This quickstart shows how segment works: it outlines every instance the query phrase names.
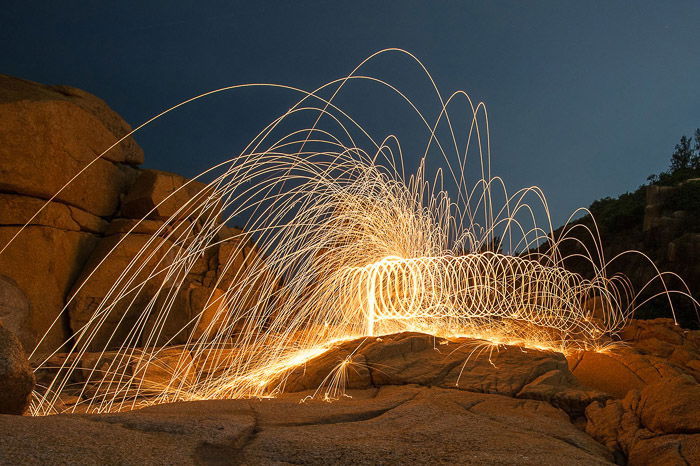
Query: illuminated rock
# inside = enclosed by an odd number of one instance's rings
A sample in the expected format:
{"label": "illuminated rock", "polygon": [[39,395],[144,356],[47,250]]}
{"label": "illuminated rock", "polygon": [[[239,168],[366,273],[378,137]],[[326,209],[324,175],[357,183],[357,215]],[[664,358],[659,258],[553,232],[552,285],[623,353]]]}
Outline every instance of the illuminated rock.
{"label": "illuminated rock", "polygon": [[[264,285],[271,283],[271,278],[264,274],[259,274],[255,272],[265,265],[265,260],[256,246],[241,230],[234,229],[226,234],[231,235],[219,245],[217,257],[218,263],[215,287],[228,291],[228,295],[239,295],[242,299],[237,300],[238,311],[250,308],[260,301]],[[252,281],[250,276],[256,276]]]}
{"label": "illuminated rock", "polygon": [[13,280],[0,274],[0,324],[17,336],[25,349],[31,349],[36,343],[36,337],[28,326],[28,322],[30,315],[30,302],[24,293]]}
{"label": "illuminated rock", "polygon": [[194,368],[191,355],[187,350],[171,348],[159,352],[151,357],[147,357],[134,361],[132,370],[135,377],[144,390],[160,393],[165,389],[176,390],[181,387],[185,389],[189,387],[194,381]]}
{"label": "illuminated rock", "polygon": [[[683,329],[669,319],[633,320],[621,333],[628,347],[603,355],[586,354],[580,363],[588,362],[588,366],[577,366],[572,372],[585,383],[613,394],[621,399],[592,404],[586,409],[587,432],[614,451],[627,458],[630,464],[695,464],[700,462],[700,359],[700,331]],[[617,392],[608,388],[611,384],[619,387]]]}
{"label": "illuminated rock", "polygon": [[[176,253],[172,242],[156,236],[133,234],[129,235],[114,235],[103,238],[94,250],[72,292],[68,306],[71,328],[82,335],[78,341],[79,345],[94,350],[107,348],[119,344],[129,338],[133,339],[135,345],[140,339],[131,332],[138,315],[136,310],[147,306],[162,282],[162,274],[157,273],[171,264]],[[132,267],[135,273],[127,279],[133,279],[130,286],[134,289],[130,295],[119,298],[113,296],[111,292],[113,285],[127,267]],[[109,313],[96,315],[95,312],[101,304],[111,306]],[[137,302],[139,306],[131,307],[132,302]],[[129,314],[128,309],[134,309]]]}
{"label": "illuminated rock", "polygon": [[568,357],[569,367],[573,374],[584,384],[610,394],[622,400],[629,391],[687,374],[700,382],[700,331],[683,329],[670,319],[655,319],[651,320],[632,320],[622,331],[620,336],[625,343],[602,353],[586,351],[572,353]]}
{"label": "illuminated rock", "polygon": [[[209,336],[217,334],[229,313],[227,307],[223,291],[216,288],[210,288],[192,284],[187,287],[172,291],[175,295],[173,304],[166,308],[163,301],[171,293],[164,293],[165,297],[161,298],[156,304],[154,311],[149,317],[143,335],[142,344],[154,345],[158,346],[183,344],[201,339],[207,340]],[[152,335],[158,335],[153,341],[146,341]]]}
{"label": "illuminated rock", "polygon": [[[31,224],[0,257],[0,268],[3,274],[11,278],[29,299],[29,315],[18,332],[27,351],[34,349],[39,338],[49,331],[38,349],[38,353],[58,349],[69,336],[66,323],[57,318],[64,305],[66,296],[96,241],[94,235],[103,233],[108,222],[105,218],[115,214],[119,206],[120,197],[133,180],[137,171],[132,167],[143,162],[143,153],[134,140],[129,137],[86,169],[87,164],[131,130],[127,123],[98,98],[84,91],[66,86],[48,86],[0,74],[0,216],[0,243],[4,247],[26,222]],[[85,172],[61,193],[57,191],[84,168]],[[30,222],[35,213],[57,192],[55,202],[51,202]],[[49,329],[56,320],[60,324]]]}
{"label": "illuminated rock", "polygon": [[[30,222],[31,217],[46,203],[43,199],[13,194],[0,194],[0,239],[3,245],[13,237],[26,222],[30,225],[16,238],[14,246],[0,254],[0,266],[4,274],[11,278],[29,300],[27,316],[7,317],[22,324],[14,329],[28,353],[33,349],[63,308],[65,297],[91,250],[97,242],[95,234],[103,232],[108,224],[105,220],[79,208],[61,202],[51,202]],[[40,349],[55,350],[71,335],[66,334],[64,326],[51,329]]]}
{"label": "illuminated rock", "polygon": [[570,356],[570,369],[577,379],[582,383],[610,394],[618,398],[623,398],[630,390],[642,388],[645,384],[654,383],[662,379],[664,373],[670,375],[676,375],[680,373],[662,360],[641,354],[633,349],[625,348],[617,348],[609,353],[583,352]]}
{"label": "illuminated rock", "polygon": [[487,341],[463,338],[452,341],[423,334],[402,333],[346,342],[284,374],[284,392],[296,392],[307,390],[318,390],[318,397],[339,397],[343,392],[336,386],[341,380],[347,388],[365,388],[395,385],[417,384],[485,393],[492,393],[514,397],[544,400],[567,411],[573,416],[581,415],[586,406],[595,400],[606,400],[609,396],[581,385],[568,370],[563,354],[505,345],[495,345]]}
{"label": "illuminated rock", "polygon": [[[101,135],[94,126],[96,121],[112,134],[112,143],[131,131],[131,126],[127,123],[101,99],[83,90],[71,86],[59,85],[54,86],[42,84],[6,75],[0,75],[0,104],[9,104],[23,102],[29,105],[46,102],[67,108],[73,106],[78,107],[86,113],[84,123],[88,126],[84,129],[90,129]],[[143,151],[132,138],[127,138],[104,157],[109,160],[134,165],[142,164],[144,159]],[[79,126],[80,125],[65,120],[62,124]]]}
{"label": "illuminated rock", "polygon": [[129,131],[129,127],[99,99],[83,91],[66,87],[52,87],[0,75],[0,186],[0,190],[47,199],[54,195],[72,178],[85,168],[77,181],[58,194],[56,199],[99,216],[113,216],[119,205],[119,196],[133,180],[134,170],[129,167],[143,162],[143,153],[133,140],[127,140],[86,168],[87,164]]}
{"label": "illuminated rock", "polygon": [[104,232],[108,224],[104,219],[76,207],[57,202],[50,202],[40,211],[47,201],[33,197],[0,193],[0,203],[4,207],[0,211],[0,225],[22,225],[26,224],[38,226],[46,226],[68,231],[77,231],[100,234]]}

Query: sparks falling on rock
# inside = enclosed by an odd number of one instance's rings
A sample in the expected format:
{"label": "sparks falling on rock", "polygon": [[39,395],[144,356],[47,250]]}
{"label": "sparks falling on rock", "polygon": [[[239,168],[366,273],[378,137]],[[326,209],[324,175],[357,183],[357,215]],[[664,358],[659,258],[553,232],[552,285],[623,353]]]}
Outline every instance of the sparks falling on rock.
{"label": "sparks falling on rock", "polygon": [[[128,260],[119,276],[110,277],[103,298],[96,300],[80,293],[100,276],[100,266],[130,238],[123,235],[101,262],[94,265],[70,297],[63,313],[79,305],[90,311],[69,342],[44,359],[38,370],[52,371],[52,380],[36,392],[31,413],[38,415],[67,410],[110,412],[176,400],[273,396],[285,390],[285,373],[341,341],[405,331],[428,333],[450,339],[466,336],[485,340],[487,345],[512,344],[564,352],[605,349],[639,303],[624,277],[608,277],[600,248],[587,255],[593,278],[588,280],[564,269],[558,246],[570,237],[553,238],[545,198],[536,186],[508,193],[501,179],[491,175],[488,120],[484,104],[475,105],[461,90],[444,99],[422,64],[406,51],[391,49],[370,56],[348,76],[309,92],[283,85],[255,84],[233,86],[200,95],[169,109],[136,128],[135,132],[171,111],[206,96],[251,87],[283,88],[300,96],[297,103],[263,129],[239,155],[201,174],[214,179],[203,186],[192,181],[181,188],[191,194]],[[335,102],[355,82],[372,83],[400,97],[425,128],[425,149],[415,170],[408,175],[401,145],[395,136],[377,139]],[[400,90],[377,77],[360,74],[366,63],[388,54],[403,54],[430,78],[439,115],[432,121]],[[204,261],[213,247],[232,249],[208,295],[199,297],[189,319],[175,318],[172,309],[184,294],[193,293],[186,277]],[[350,356],[329,373],[327,399],[342,393],[343,376],[354,364]],[[467,113],[466,124],[458,125],[451,115],[455,108]],[[243,230],[232,230],[225,223],[247,218]],[[128,231],[138,233],[155,207]],[[61,400],[68,394],[82,401],[66,407]],[[594,298],[603,303],[593,312],[585,303]],[[536,211],[543,211],[547,226],[538,225]],[[176,191],[160,204],[179,200]],[[600,244],[597,231],[588,231],[595,244]],[[310,116],[312,123],[297,124]]]}

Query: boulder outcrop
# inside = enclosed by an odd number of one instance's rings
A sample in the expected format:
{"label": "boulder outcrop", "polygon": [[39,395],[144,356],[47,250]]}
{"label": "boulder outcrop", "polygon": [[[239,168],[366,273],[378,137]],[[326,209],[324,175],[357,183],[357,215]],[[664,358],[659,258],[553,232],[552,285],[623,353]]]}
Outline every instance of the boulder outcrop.
{"label": "boulder outcrop", "polygon": [[134,219],[147,218],[153,220],[165,220],[175,216],[180,219],[190,218],[196,212],[194,200],[204,200],[207,194],[205,184],[197,181],[193,181],[176,174],[155,170],[141,170],[133,185],[123,200],[121,211],[121,216]]}
{"label": "boulder outcrop", "polygon": [[[149,302],[163,283],[149,276],[156,266],[167,267],[203,224],[219,221],[219,205],[205,184],[163,171],[137,168],[143,161],[143,151],[130,136],[119,142],[132,128],[101,100],[87,92],[66,86],[48,86],[0,74],[0,249],[12,242],[0,255],[1,294],[0,317],[18,336],[27,352],[32,352],[40,341],[36,357],[56,350],[89,322],[98,304],[109,301],[110,287],[140,252],[144,259],[131,268],[146,265],[133,282],[145,281],[135,300],[136,306]],[[211,321],[213,312],[204,296],[219,297],[258,256],[250,239],[241,240],[242,231],[223,226],[214,245],[204,251],[181,283],[164,285],[177,287],[178,298],[172,311],[170,323],[161,335],[164,341],[179,341],[175,324],[186,322],[205,308],[200,335]],[[114,332],[112,343],[124,337],[134,316],[125,316],[125,301],[117,303],[106,318],[107,323],[88,345],[89,350],[110,346],[109,336]],[[254,285],[249,294],[255,301]]]}
{"label": "boulder outcrop", "polygon": [[496,394],[513,398],[542,400],[566,413],[575,424],[584,425],[587,432],[607,447],[616,461],[631,464],[694,464],[700,462],[700,385],[695,377],[699,332],[683,330],[668,319],[633,322],[622,333],[628,340],[621,346],[604,353],[585,353],[571,356],[568,362],[560,354],[535,350],[493,345],[482,341],[465,339],[449,341],[420,334],[400,334],[366,339],[363,343],[346,342],[292,370],[286,379],[285,392],[315,389],[315,397],[339,393],[333,384],[342,379],[347,387],[361,389],[412,384],[463,391]]}
{"label": "boulder outcrop", "polygon": [[[75,333],[85,326],[94,327],[91,319],[101,303],[112,306],[111,311],[100,320],[104,323],[95,329],[96,333],[90,342],[84,341],[91,350],[105,349],[110,343],[126,341],[140,311],[147,305],[162,283],[162,270],[171,265],[175,255],[172,242],[156,236],[133,234],[129,235],[112,235],[101,239],[91,255],[68,301],[68,308],[71,328]],[[136,288],[134,292],[124,296],[115,296],[113,287],[120,279],[125,286]]]}
{"label": "boulder outcrop", "polygon": [[492,393],[519,398],[543,400],[567,412],[573,417],[582,416],[584,408],[594,401],[607,400],[610,395],[582,386],[569,371],[563,354],[505,345],[495,345],[487,341],[470,339],[449,340],[419,333],[401,333],[379,337],[368,337],[363,342],[352,341],[341,344],[285,374],[284,392],[295,392],[320,388],[320,392],[332,391],[334,380],[343,380],[347,388],[362,389],[387,385],[415,384],[484,393]]}
{"label": "boulder outcrop", "polygon": [[[143,152],[132,138],[116,143],[132,129],[101,100],[87,92],[65,86],[48,86],[7,76],[0,76],[0,248],[13,241],[0,255],[0,273],[12,280],[28,299],[28,316],[17,331],[26,350],[31,351],[54,322],[60,320],[43,340],[41,347],[47,351],[57,349],[68,337],[65,324],[59,316],[67,295],[97,240],[119,208],[120,198],[132,183],[137,172],[134,167],[143,162]],[[75,177],[74,181],[62,191],[63,186]],[[54,201],[46,202],[55,195]]]}
{"label": "boulder outcrop", "polygon": [[19,341],[12,332],[0,325],[0,414],[13,414],[18,415],[23,414],[29,404],[35,381],[34,375],[26,356]]}
{"label": "boulder outcrop", "polygon": [[[30,353],[38,341],[43,338],[41,348],[46,351],[56,350],[69,337],[59,317],[65,302],[65,298],[97,240],[94,235],[80,231],[67,231],[52,227],[34,226],[27,227],[15,237],[21,227],[13,226],[0,226],[0,244],[4,245],[14,238],[13,243],[0,254],[0,273],[12,279],[29,301],[29,316],[23,320],[22,328],[17,329],[18,333],[32,336],[31,340],[25,340],[25,350]],[[53,324],[58,320],[58,325]]]}
{"label": "boulder outcrop", "polygon": [[[38,464],[50,457],[72,458],[61,442],[77,442],[81,449],[90,447],[79,437],[56,436],[47,432],[57,429],[74,429],[101,439],[96,462],[106,452],[126,464],[149,460],[150,451],[136,453],[122,444],[140,445],[132,435],[134,429],[164,452],[171,450],[196,462],[236,461],[251,464],[288,461],[309,463],[407,461],[431,462],[546,464],[607,464],[611,461],[630,464],[697,463],[700,410],[700,385],[677,365],[657,366],[661,372],[653,379],[644,364],[629,364],[629,355],[601,354],[621,363],[612,370],[587,373],[586,383],[569,370],[570,363],[559,353],[502,345],[466,338],[448,340],[424,334],[403,333],[343,342],[279,377],[284,391],[274,399],[213,401],[155,406],[127,413],[103,415],[60,415],[19,422],[0,418],[13,434],[0,441],[8,455],[26,455]],[[148,397],[149,390],[158,395],[164,386],[187,388],[196,378],[221,372],[221,366],[201,367],[227,358],[200,354],[196,360],[184,347],[161,350],[153,359],[137,359],[124,374],[135,378]],[[624,366],[642,381],[619,398],[614,390],[604,391],[608,379],[616,376]],[[86,371],[109,371],[118,353],[84,353],[80,365]],[[39,448],[27,453],[19,440],[35,433],[47,436]],[[212,426],[229,425],[214,446],[203,446],[213,433],[201,429],[210,421]],[[646,323],[639,335],[664,334],[666,321]],[[64,404],[84,406],[92,393],[88,389],[79,397],[65,397]],[[114,431],[114,440],[101,430],[105,423]],[[636,350],[636,357],[653,357]],[[191,423],[201,426],[196,435]],[[244,419],[225,414],[247,415]],[[54,365],[63,363],[58,355]],[[381,461],[372,457],[383,453]]]}
{"label": "boulder outcrop", "polygon": [[631,321],[622,333],[626,347],[615,349],[606,354],[588,353],[571,359],[572,373],[583,383],[614,395],[615,399],[593,402],[586,408],[587,432],[609,448],[619,457],[624,457],[632,465],[671,464],[696,464],[700,461],[700,379],[698,374],[700,354],[700,331],[682,329],[667,318],[645,321]]}
{"label": "boulder outcrop", "polygon": [[[133,180],[134,172],[128,166],[143,163],[143,152],[133,140],[127,140],[100,156],[130,131],[127,124],[97,98],[85,92],[67,87],[52,87],[0,75],[0,141],[0,191],[47,199],[58,193],[55,200],[69,204],[98,216],[112,216],[118,208],[120,195]],[[59,193],[62,188],[76,175],[80,182],[72,183]]]}
{"label": "boulder outcrop", "polygon": [[686,374],[700,382],[700,331],[683,329],[670,319],[656,319],[652,320],[631,320],[621,333],[622,343],[603,353],[586,352],[570,355],[568,359],[570,370],[582,383],[610,394],[622,400],[630,391]]}
{"label": "boulder outcrop", "polygon": [[25,348],[32,345],[35,340],[35,336],[28,330],[31,328],[27,323],[29,316],[30,301],[25,294],[11,278],[0,275],[0,325],[4,325],[6,329],[14,333]]}

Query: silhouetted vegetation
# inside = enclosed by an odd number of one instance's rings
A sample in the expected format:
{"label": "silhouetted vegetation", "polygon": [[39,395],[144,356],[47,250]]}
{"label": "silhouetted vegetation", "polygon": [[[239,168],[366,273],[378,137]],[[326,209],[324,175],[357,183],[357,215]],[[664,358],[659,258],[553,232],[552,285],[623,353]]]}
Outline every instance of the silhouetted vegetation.
{"label": "silhouetted vegetation", "polygon": [[[700,178],[700,128],[697,128],[692,138],[683,135],[675,146],[668,170],[660,173],[651,175],[647,178],[648,183],[641,185],[637,190],[623,194],[615,198],[606,197],[593,202],[589,208],[602,231],[617,231],[630,228],[642,224],[644,215],[646,187],[650,185],[669,186],[676,186],[689,179]],[[676,210],[700,210],[700,186],[696,183],[690,183],[682,187],[669,198],[669,208]]]}
{"label": "silhouetted vegetation", "polygon": [[691,178],[700,177],[700,127],[694,131],[694,137],[690,138],[684,135],[680,139],[679,143],[675,145],[675,149],[672,155],[669,170],[656,175],[651,175],[647,178],[649,184],[668,185],[675,185],[683,181]]}
{"label": "silhouetted vegetation", "polygon": [[589,208],[598,223],[599,228],[603,231],[618,231],[624,229],[630,228],[643,222],[645,206],[645,192],[644,185],[631,193],[625,193],[616,198],[606,197],[593,202]]}
{"label": "silhouetted vegetation", "polygon": [[[671,155],[668,169],[661,173],[649,176],[647,182],[634,191],[615,197],[602,198],[592,203],[589,209],[598,226],[606,259],[610,259],[628,250],[638,250],[647,255],[659,269],[677,273],[687,281],[694,298],[700,300],[700,291],[697,287],[696,247],[696,239],[700,233],[700,182],[688,182],[692,179],[700,179],[700,128],[694,131],[693,137],[682,136]],[[607,270],[608,274],[622,273],[629,278],[638,290],[654,276],[654,269],[643,256],[633,254],[620,257]],[[572,258],[565,260],[565,267],[586,277],[590,273],[588,264],[576,257],[582,252],[582,246],[574,241],[560,246],[561,253]],[[688,299],[676,295],[672,297],[678,320],[682,325],[697,328],[700,321],[696,310]],[[648,230],[644,229],[647,190],[649,186],[673,186],[653,201],[657,210],[656,215],[667,219],[655,224],[650,224]],[[662,296],[652,300],[637,311],[636,318],[670,317],[668,298]],[[663,291],[658,281],[646,290],[637,302],[643,302],[646,298]],[[574,229],[574,234],[588,248],[595,247],[586,235],[580,235],[584,230]],[[593,228],[593,219],[589,214],[574,222]],[[671,288],[682,289],[682,283],[672,280],[666,284]],[[671,241],[675,243],[673,249],[678,251],[672,259],[669,255]],[[561,233],[561,229],[555,232],[555,238]]]}
{"label": "silhouetted vegetation", "polygon": [[[674,211],[683,210],[693,212],[700,212],[700,183],[686,183],[678,186],[678,189],[671,193],[666,201],[666,204],[669,209]],[[695,216],[694,220],[700,220],[699,216]]]}

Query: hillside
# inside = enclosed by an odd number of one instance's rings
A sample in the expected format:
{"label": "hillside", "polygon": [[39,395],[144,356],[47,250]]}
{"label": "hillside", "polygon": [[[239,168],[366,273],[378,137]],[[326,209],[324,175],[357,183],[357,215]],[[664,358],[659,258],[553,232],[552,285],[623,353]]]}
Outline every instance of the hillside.
{"label": "hillside", "polygon": [[[597,228],[601,236],[604,258],[608,261],[629,250],[639,251],[653,261],[653,265],[640,254],[628,254],[613,260],[608,269],[608,276],[621,273],[630,279],[635,290],[642,290],[644,286],[656,273],[654,265],[662,272],[673,272],[682,278],[684,283],[674,277],[668,276],[666,284],[670,289],[683,290],[687,287],[696,300],[700,300],[700,194],[700,148],[695,150],[689,149],[689,142],[685,143],[686,154],[678,161],[679,151],[683,151],[684,136],[673,154],[669,171],[648,177],[648,182],[632,192],[625,193],[615,198],[607,197],[593,202],[589,208],[592,215],[586,215],[572,224],[553,231],[553,238],[559,238],[565,229],[582,243],[568,241],[559,246],[563,255],[567,256],[595,248],[590,237],[581,226],[593,229]],[[689,298],[676,295],[673,299],[676,316],[680,324],[686,327],[697,328],[699,318],[696,310]],[[635,317],[642,318],[671,317],[667,297],[654,298],[640,309]],[[590,274],[590,267],[578,259],[568,259],[565,267],[584,275]],[[662,290],[662,284],[657,280],[642,292],[637,302],[642,302]],[[700,135],[695,146],[700,147]]]}

